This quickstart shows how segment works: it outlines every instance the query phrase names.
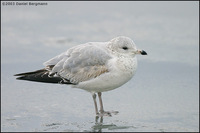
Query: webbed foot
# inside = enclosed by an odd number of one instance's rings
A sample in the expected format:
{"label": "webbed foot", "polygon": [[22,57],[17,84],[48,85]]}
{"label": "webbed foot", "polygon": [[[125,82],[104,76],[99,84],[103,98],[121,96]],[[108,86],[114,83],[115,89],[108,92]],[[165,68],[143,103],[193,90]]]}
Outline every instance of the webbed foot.
{"label": "webbed foot", "polygon": [[113,113],[115,115],[119,113],[118,111],[99,111],[97,114],[97,116],[101,116],[99,117],[106,116],[110,116],[111,117]]}

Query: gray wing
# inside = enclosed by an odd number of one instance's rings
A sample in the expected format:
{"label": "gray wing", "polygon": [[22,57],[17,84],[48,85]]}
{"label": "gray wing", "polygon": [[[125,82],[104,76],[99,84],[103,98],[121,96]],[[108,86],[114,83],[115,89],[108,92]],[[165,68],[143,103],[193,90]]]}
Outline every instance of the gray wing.
{"label": "gray wing", "polygon": [[[59,76],[70,81],[71,83],[76,84],[80,82],[89,80],[95,78],[100,75],[106,72],[108,72],[108,68],[106,65],[108,61],[111,57],[107,52],[105,49],[103,49],[97,45],[91,44],[92,43],[89,43],[85,44],[79,45],[70,49],[64,53],[61,54],[44,63],[46,67],[54,65],[54,66],[50,72],[50,75]],[[103,44],[98,44],[101,45]]]}

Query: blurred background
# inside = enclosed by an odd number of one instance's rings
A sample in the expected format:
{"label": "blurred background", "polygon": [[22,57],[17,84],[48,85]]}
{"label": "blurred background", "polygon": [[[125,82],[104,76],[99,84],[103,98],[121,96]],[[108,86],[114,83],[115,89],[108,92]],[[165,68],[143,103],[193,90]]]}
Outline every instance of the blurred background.
{"label": "blurred background", "polygon": [[[91,2],[87,1],[79,2],[72,1],[68,2],[44,1],[39,1],[41,3],[47,3],[47,5],[15,5],[4,5],[1,1],[1,131],[121,131],[199,131],[199,1],[165,2],[159,2],[153,1],[149,2],[129,1],[111,1],[107,2],[103,1],[98,2],[96,1]],[[117,110],[121,113],[112,117],[104,117],[103,122],[96,122],[92,98],[90,94],[82,90],[71,88],[70,86],[35,83],[15,80],[14,74],[23,72],[32,71],[43,68],[42,63],[76,45],[88,42],[104,42],[121,35],[129,37],[133,39],[139,49],[144,49],[148,54],[148,56],[138,56],[138,69],[136,75],[125,85],[115,90],[103,93],[103,101],[106,110]],[[33,1],[33,3],[37,3],[38,1]]]}

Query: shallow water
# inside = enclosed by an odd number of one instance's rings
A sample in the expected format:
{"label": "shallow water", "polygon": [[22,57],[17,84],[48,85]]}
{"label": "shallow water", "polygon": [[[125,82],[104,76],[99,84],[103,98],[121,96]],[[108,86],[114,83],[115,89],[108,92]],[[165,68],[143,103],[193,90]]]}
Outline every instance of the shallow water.
{"label": "shallow water", "polygon": [[[175,131],[199,131],[199,24],[198,20],[199,14],[199,2],[48,2],[48,6],[2,6],[1,10],[2,16],[1,22],[2,26],[1,55],[1,131],[44,131],[48,132],[61,131],[93,131],[97,132],[111,131],[115,132],[132,131],[156,131],[160,132]],[[119,111],[119,113],[110,117],[96,118],[91,94],[83,90],[72,88],[66,85],[58,85],[15,80],[14,74],[24,72],[31,71],[43,68],[42,63],[75,45],[91,41],[107,41],[119,35],[131,37],[135,42],[138,48],[144,49],[148,54],[147,56],[138,56],[138,68],[136,74],[129,82],[117,89],[102,94],[105,111]]]}
{"label": "shallow water", "polygon": [[[120,113],[111,117],[96,118],[91,94],[85,91],[79,89],[71,88],[65,85],[58,85],[32,82],[15,80],[13,76],[14,72],[9,65],[2,65],[2,93],[2,131],[198,131],[199,127],[199,107],[198,72],[198,68],[176,63],[148,63],[143,61],[139,63],[139,67],[137,73],[134,78],[125,85],[113,91],[103,93],[103,99],[105,110],[116,110]],[[167,69],[171,71],[167,72],[166,73]],[[178,66],[171,69],[174,66]]]}

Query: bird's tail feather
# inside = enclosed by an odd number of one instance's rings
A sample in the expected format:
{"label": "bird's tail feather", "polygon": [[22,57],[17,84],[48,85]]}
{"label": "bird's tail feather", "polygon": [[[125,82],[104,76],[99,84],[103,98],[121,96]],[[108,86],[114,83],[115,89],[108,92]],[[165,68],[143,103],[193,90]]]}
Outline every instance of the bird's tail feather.
{"label": "bird's tail feather", "polygon": [[64,79],[60,77],[49,76],[49,71],[46,69],[41,69],[36,71],[23,73],[16,74],[13,76],[21,76],[16,78],[16,79],[21,80],[25,80],[38,82],[49,83],[53,83],[68,84],[74,84],[69,81],[70,80]]}

